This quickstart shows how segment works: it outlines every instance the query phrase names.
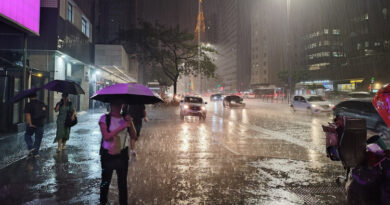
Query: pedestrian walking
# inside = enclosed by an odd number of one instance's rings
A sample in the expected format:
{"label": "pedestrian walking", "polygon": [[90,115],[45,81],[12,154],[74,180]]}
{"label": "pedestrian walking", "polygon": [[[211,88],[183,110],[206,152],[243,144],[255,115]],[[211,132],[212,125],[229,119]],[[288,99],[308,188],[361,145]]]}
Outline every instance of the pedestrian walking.
{"label": "pedestrian walking", "polygon": [[[36,93],[32,93],[29,97],[29,103],[26,104],[24,112],[26,117],[26,122],[27,122],[26,126],[25,139],[26,144],[29,151],[29,156],[34,156],[35,158],[39,158],[39,150],[41,143],[44,131],[44,121],[46,117],[47,110],[47,106],[42,102],[38,100],[37,99],[37,95]],[[32,135],[34,135],[35,133],[35,138],[33,143],[32,139]]]}
{"label": "pedestrian walking", "polygon": [[146,109],[144,104],[137,104],[133,105],[128,105],[124,106],[123,114],[128,114],[132,117],[134,126],[136,131],[136,136],[135,138],[131,138],[131,154],[135,156],[136,155],[135,148],[135,144],[138,139],[140,136],[142,125],[142,123],[143,119],[146,123],[148,121],[146,113]]}
{"label": "pedestrian walking", "polygon": [[122,105],[120,101],[115,101],[110,104],[110,113],[102,115],[99,121],[99,124],[102,135],[102,141],[100,150],[102,171],[102,179],[100,189],[100,204],[107,204],[107,197],[112,176],[114,170],[116,170],[119,193],[119,201],[121,205],[127,204],[127,178],[129,154],[128,149],[130,140],[128,134],[132,138],[136,136],[136,132],[130,116],[122,116],[120,112],[121,112]]}
{"label": "pedestrian walking", "polygon": [[66,143],[69,139],[70,135],[70,127],[66,126],[65,123],[67,119],[67,118],[71,118],[72,121],[75,120],[76,115],[76,111],[72,103],[69,99],[69,97],[67,93],[63,93],[61,101],[57,103],[55,108],[55,112],[59,112],[56,123],[57,123],[56,139],[55,137],[54,142],[58,142],[58,146],[57,151],[58,152],[65,149],[66,147]]}

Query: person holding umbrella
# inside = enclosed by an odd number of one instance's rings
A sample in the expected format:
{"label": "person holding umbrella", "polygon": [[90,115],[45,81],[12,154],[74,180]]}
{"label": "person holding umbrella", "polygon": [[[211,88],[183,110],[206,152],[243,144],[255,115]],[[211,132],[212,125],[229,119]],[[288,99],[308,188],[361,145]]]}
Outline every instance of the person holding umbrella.
{"label": "person holding umbrella", "polygon": [[112,176],[114,170],[116,170],[118,182],[119,196],[119,200],[120,204],[127,204],[127,179],[129,155],[128,148],[130,139],[128,135],[130,134],[131,138],[136,137],[136,132],[130,116],[128,115],[123,117],[120,112],[122,107],[122,101],[117,99],[110,103],[110,113],[102,115],[99,121],[99,124],[102,135],[101,153],[102,179],[100,189],[100,200],[101,204],[107,204],[107,197]]}
{"label": "person holding umbrella", "polygon": [[58,145],[57,152],[59,152],[65,149],[67,140],[69,140],[70,134],[70,127],[66,126],[65,124],[68,113],[71,113],[71,118],[72,122],[75,119],[76,111],[72,103],[69,99],[69,97],[67,93],[63,93],[61,101],[56,104],[55,108],[55,112],[59,112],[56,123],[57,123],[57,127],[56,138],[54,139],[54,143],[58,141]]}
{"label": "person holding umbrella", "polygon": [[[24,112],[26,116],[26,124],[25,141],[27,145],[29,152],[29,156],[34,156],[35,158],[39,158],[39,150],[41,143],[44,131],[44,119],[46,118],[46,114],[47,108],[45,104],[37,99],[37,94],[34,92],[28,96],[30,102],[26,104]],[[31,138],[33,134],[35,134],[35,138],[34,143]]]}
{"label": "person holding umbrella", "polygon": [[163,102],[159,97],[155,96],[150,89],[142,85],[134,83],[122,83],[109,86],[98,91],[91,99],[110,103],[110,113],[101,117],[99,121],[101,132],[103,137],[100,151],[102,168],[102,180],[100,188],[100,200],[101,204],[106,204],[108,192],[113,170],[117,170],[120,204],[127,204],[127,179],[128,161],[129,157],[128,152],[129,140],[126,134],[130,134],[130,138],[136,138],[136,132],[133,124],[132,119],[129,115],[121,116],[121,111],[123,104],[150,104]]}

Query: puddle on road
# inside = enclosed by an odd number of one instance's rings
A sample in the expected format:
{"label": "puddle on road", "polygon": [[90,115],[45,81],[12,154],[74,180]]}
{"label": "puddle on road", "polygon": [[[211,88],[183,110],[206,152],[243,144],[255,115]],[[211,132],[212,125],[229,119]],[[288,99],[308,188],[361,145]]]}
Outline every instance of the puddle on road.
{"label": "puddle on road", "polygon": [[[312,203],[314,201],[319,204],[338,203],[343,200],[340,187],[336,187],[335,178],[343,173],[339,166],[325,165],[312,169],[308,164],[309,162],[286,159],[266,159],[248,163],[252,167],[256,168],[256,173],[248,179],[252,182],[245,190],[255,196],[248,198],[248,203],[275,204],[306,204],[309,199]],[[305,198],[297,194],[300,189],[314,189],[318,187],[331,187],[335,185],[335,189],[329,189],[329,193],[312,193],[312,197],[305,196]],[[309,191],[307,195],[311,195]]]}

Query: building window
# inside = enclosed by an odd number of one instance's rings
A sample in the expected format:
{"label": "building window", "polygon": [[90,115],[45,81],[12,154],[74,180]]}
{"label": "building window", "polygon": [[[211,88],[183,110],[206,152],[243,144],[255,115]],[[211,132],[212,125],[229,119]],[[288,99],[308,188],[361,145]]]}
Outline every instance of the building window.
{"label": "building window", "polygon": [[365,45],[366,48],[369,47],[369,42],[367,41],[366,40]]}
{"label": "building window", "polygon": [[324,29],[324,34],[329,34],[329,29]]}
{"label": "building window", "polygon": [[81,24],[82,33],[84,33],[88,38],[89,36],[89,32],[90,34],[89,29],[89,23],[86,18],[82,17]]}
{"label": "building window", "polygon": [[385,40],[384,42],[384,46],[385,48],[389,48],[390,46],[390,41],[389,40]]}
{"label": "building window", "polygon": [[263,65],[266,66],[267,66],[267,62],[265,61]]}
{"label": "building window", "polygon": [[330,45],[330,44],[329,40],[325,40],[323,44],[323,45],[328,46],[326,45]]}
{"label": "building window", "polygon": [[69,2],[68,2],[67,17],[69,21],[73,23],[73,5]]}
{"label": "building window", "polygon": [[374,45],[376,47],[378,47],[382,44],[379,42],[375,42]]}
{"label": "building window", "polygon": [[357,50],[361,50],[362,45],[359,43],[357,43]]}
{"label": "building window", "polygon": [[340,35],[340,29],[333,29],[332,33],[335,35]]}

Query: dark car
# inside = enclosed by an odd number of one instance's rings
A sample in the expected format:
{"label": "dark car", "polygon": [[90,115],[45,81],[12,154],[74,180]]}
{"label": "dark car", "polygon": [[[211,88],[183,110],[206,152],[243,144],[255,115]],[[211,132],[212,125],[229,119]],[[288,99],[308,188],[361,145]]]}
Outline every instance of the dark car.
{"label": "dark car", "polygon": [[222,94],[214,94],[210,96],[210,101],[219,101],[223,100],[223,98]]}
{"label": "dark car", "polygon": [[245,103],[243,103],[243,98],[239,97],[241,96],[233,95],[228,95],[230,96],[226,96],[223,100],[223,106],[226,107],[245,107]]}
{"label": "dark car", "polygon": [[334,113],[333,111],[334,116],[344,116],[354,118],[361,118],[366,120],[366,124],[367,128],[368,129],[386,134],[390,133],[390,130],[385,123],[374,107],[370,99],[361,99],[359,100],[355,99],[357,100],[349,100],[341,102],[334,107]]}

